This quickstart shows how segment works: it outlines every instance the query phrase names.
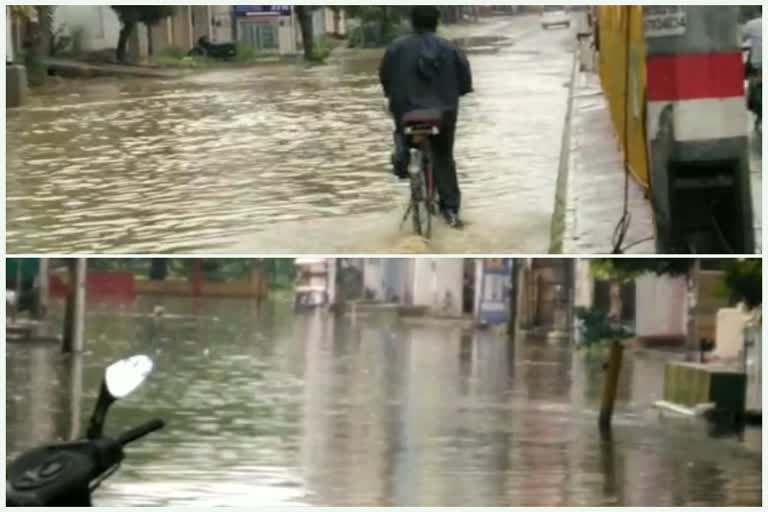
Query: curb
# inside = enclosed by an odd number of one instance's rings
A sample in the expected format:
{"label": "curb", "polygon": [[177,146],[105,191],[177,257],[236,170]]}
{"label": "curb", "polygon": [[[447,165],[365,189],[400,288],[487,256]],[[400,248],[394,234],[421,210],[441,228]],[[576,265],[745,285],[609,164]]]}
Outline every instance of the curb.
{"label": "curb", "polygon": [[565,233],[565,222],[568,194],[567,190],[568,184],[571,133],[573,108],[575,96],[576,80],[578,72],[579,55],[578,47],[574,52],[569,92],[562,141],[556,188],[554,211],[552,215],[549,254],[563,254],[563,241]]}

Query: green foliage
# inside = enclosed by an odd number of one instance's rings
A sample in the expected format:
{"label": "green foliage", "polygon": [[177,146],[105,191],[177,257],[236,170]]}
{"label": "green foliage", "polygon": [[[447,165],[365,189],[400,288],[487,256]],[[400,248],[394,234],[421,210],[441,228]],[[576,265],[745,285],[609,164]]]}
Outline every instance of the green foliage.
{"label": "green foliage", "polygon": [[405,22],[410,13],[411,7],[407,6],[386,6],[363,5],[359,6],[347,6],[345,9],[349,17],[359,20],[360,25],[351,31],[349,38],[349,47],[368,48],[385,46],[407,30]]}
{"label": "green foliage", "polygon": [[654,273],[658,275],[687,276],[695,264],[695,260],[682,258],[650,258],[644,259],[634,258],[619,258],[601,259],[592,259],[590,263],[593,274],[598,278],[606,280],[616,280],[620,282],[626,282],[631,281],[644,274]]}
{"label": "green foliage", "polygon": [[760,17],[762,13],[762,5],[746,5],[744,6],[739,6],[739,19],[741,23],[745,23],[753,19]]}
{"label": "green foliage", "polygon": [[[221,282],[242,280],[248,277],[255,269],[268,275],[274,286],[282,288],[290,288],[294,285],[295,273],[294,259],[252,259],[206,258],[202,260],[201,271],[205,280]],[[138,276],[148,277],[152,274],[154,261],[154,272],[158,271],[158,258],[142,258],[127,259],[121,258],[98,258],[89,260],[89,268],[93,270],[107,271],[130,272]],[[193,276],[195,263],[199,260],[172,258],[167,260],[166,269],[168,278],[188,279]],[[63,260],[57,260],[54,265],[63,266]]]}
{"label": "green foliage", "polygon": [[751,309],[758,307],[762,304],[762,261],[759,259],[742,259],[740,260],[729,260],[725,266],[725,273],[724,282],[729,291],[734,302],[743,302]]}
{"label": "green foliage", "polygon": [[584,344],[588,346],[607,341],[618,341],[632,337],[634,334],[632,330],[625,325],[612,321],[606,312],[600,310],[595,308],[590,309],[586,308],[576,308],[576,316],[580,323],[581,336]]}
{"label": "green foliage", "polygon": [[195,56],[186,56],[179,58],[168,56],[160,56],[154,60],[154,63],[159,66],[169,68],[196,69],[206,68],[215,64],[212,60],[205,57]]}
{"label": "green foliage", "polygon": [[161,50],[158,54],[158,58],[164,58],[175,59],[180,60],[186,57],[188,53],[185,49],[177,47],[166,47]]}
{"label": "green foliage", "polygon": [[266,59],[273,58],[276,52],[272,51],[266,51],[260,50],[249,44],[243,42],[239,42],[236,44],[237,50],[236,62],[245,64],[246,63],[251,63]]}
{"label": "green foliage", "polygon": [[314,47],[314,59],[318,62],[323,62],[329,58],[334,48],[338,46],[339,42],[326,35],[324,35],[316,39]]}

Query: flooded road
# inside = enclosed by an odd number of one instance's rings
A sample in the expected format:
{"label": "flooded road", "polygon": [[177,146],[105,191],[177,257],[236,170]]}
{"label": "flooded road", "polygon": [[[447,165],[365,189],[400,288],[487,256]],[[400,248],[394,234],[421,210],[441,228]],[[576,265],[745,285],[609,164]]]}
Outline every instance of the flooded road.
{"label": "flooded road", "polygon": [[[107,428],[112,433],[153,417],[164,417],[168,428],[131,447],[124,467],[95,494],[96,505],[317,505],[654,506],[760,505],[761,495],[760,431],[750,433],[757,447],[732,439],[713,439],[693,424],[659,416],[649,406],[660,396],[663,369],[659,361],[628,357],[619,396],[613,438],[601,438],[596,427],[602,359],[564,346],[522,340],[512,343],[489,332],[466,332],[455,324],[418,321],[338,319],[322,314],[294,315],[289,301],[258,304],[241,301],[195,301],[179,299],[141,299],[135,303],[91,305],[86,327],[87,352],[73,364],[60,358],[55,347],[7,345],[7,453],[11,456],[44,440],[69,436],[82,427],[90,412],[103,368],[114,360],[140,352],[154,357],[156,368],[144,388],[112,409]],[[149,314],[160,300],[167,316],[159,320]]]}
{"label": "flooded road", "polygon": [[[376,75],[381,52],[340,51],[328,66],[310,68],[282,65],[212,71],[177,79],[68,81],[34,97],[27,107],[7,112],[7,156],[8,247],[11,252],[260,253],[318,253],[407,252],[410,230],[399,231],[399,222],[407,196],[407,187],[395,184],[390,172],[391,125]],[[537,19],[522,17],[483,22],[464,43],[475,73],[476,93],[464,101],[457,138],[457,157],[465,198],[467,231],[455,234],[440,223],[430,252],[539,252],[547,250],[565,110],[575,36],[568,30],[541,31]]]}

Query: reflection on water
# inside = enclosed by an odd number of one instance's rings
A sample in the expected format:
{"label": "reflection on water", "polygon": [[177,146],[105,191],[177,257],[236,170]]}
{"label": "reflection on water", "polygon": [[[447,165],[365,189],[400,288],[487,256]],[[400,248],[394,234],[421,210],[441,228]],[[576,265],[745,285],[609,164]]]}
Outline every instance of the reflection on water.
{"label": "reflection on water", "polygon": [[601,437],[596,427],[601,359],[534,340],[511,343],[488,332],[465,332],[455,325],[368,319],[338,319],[324,314],[294,315],[289,304],[165,299],[166,318],[158,319],[149,314],[160,299],[143,299],[134,304],[92,306],[87,323],[87,348],[80,370],[58,356],[55,347],[11,344],[7,347],[7,451],[10,457],[45,440],[71,435],[74,418],[82,424],[90,413],[103,367],[127,355],[144,352],[155,358],[156,370],[141,391],[113,408],[106,430],[114,433],[155,416],[165,418],[168,428],[131,447],[124,467],[96,493],[97,505],[273,505],[277,504],[554,506],[571,505],[759,505],[761,494],[760,452],[747,450],[735,440],[710,438],[696,425],[668,419],[661,422],[650,406],[660,393],[662,369],[658,362],[628,358],[623,377],[613,437]]}
{"label": "reflection on water", "polygon": [[[272,66],[211,72],[179,79],[70,81],[34,98],[29,106],[8,112],[8,241],[13,251],[172,252],[247,250],[271,251],[285,224],[295,239],[284,242],[290,249],[312,252],[312,245],[335,239],[339,224],[307,221],[338,220],[354,224],[361,218],[374,218],[366,224],[376,231],[357,244],[354,238],[334,250],[359,253],[382,244],[391,250],[399,219],[392,209],[405,203],[405,188],[394,185],[388,171],[392,129],[377,78],[378,52],[345,55],[325,67]],[[449,252],[488,251],[511,244],[545,250],[548,239],[564,111],[573,42],[568,32],[544,33],[517,19],[488,26],[495,52],[471,52],[477,91],[464,104],[456,150],[471,224],[484,231]]]}

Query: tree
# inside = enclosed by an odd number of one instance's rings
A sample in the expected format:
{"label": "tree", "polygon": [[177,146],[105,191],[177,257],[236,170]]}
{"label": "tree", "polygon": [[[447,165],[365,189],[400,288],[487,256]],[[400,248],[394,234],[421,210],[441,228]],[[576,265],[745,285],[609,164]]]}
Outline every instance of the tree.
{"label": "tree", "polygon": [[112,6],[121,22],[122,26],[120,32],[116,54],[117,62],[125,62],[128,42],[136,27],[139,23],[143,23],[147,27],[148,33],[148,47],[150,56],[153,52],[152,32],[151,28],[159,22],[173,15],[175,7],[171,5],[161,5],[141,6],[123,5],[121,6]]}
{"label": "tree", "polygon": [[312,15],[313,7],[305,5],[295,5],[295,11],[301,30],[304,55],[306,61],[311,62],[315,60],[314,43],[314,35]]}
{"label": "tree", "polygon": [[48,75],[48,68],[44,59],[51,55],[51,51],[53,35],[53,17],[56,6],[10,6],[10,14],[13,20],[26,24],[26,38],[23,43],[24,51],[24,60],[28,71],[29,81],[32,85],[44,85]]}
{"label": "tree", "polygon": [[397,36],[403,20],[409,16],[412,7],[392,5],[386,6],[364,5],[344,7],[348,17],[358,19],[361,25],[357,29],[357,34],[353,34],[350,38],[350,45],[362,47],[379,46],[386,45]]}
{"label": "tree", "polygon": [[732,302],[742,302],[750,309],[758,308],[762,303],[762,261],[759,259],[741,259],[739,260],[729,260],[725,266],[725,273],[724,282],[730,293]]}

